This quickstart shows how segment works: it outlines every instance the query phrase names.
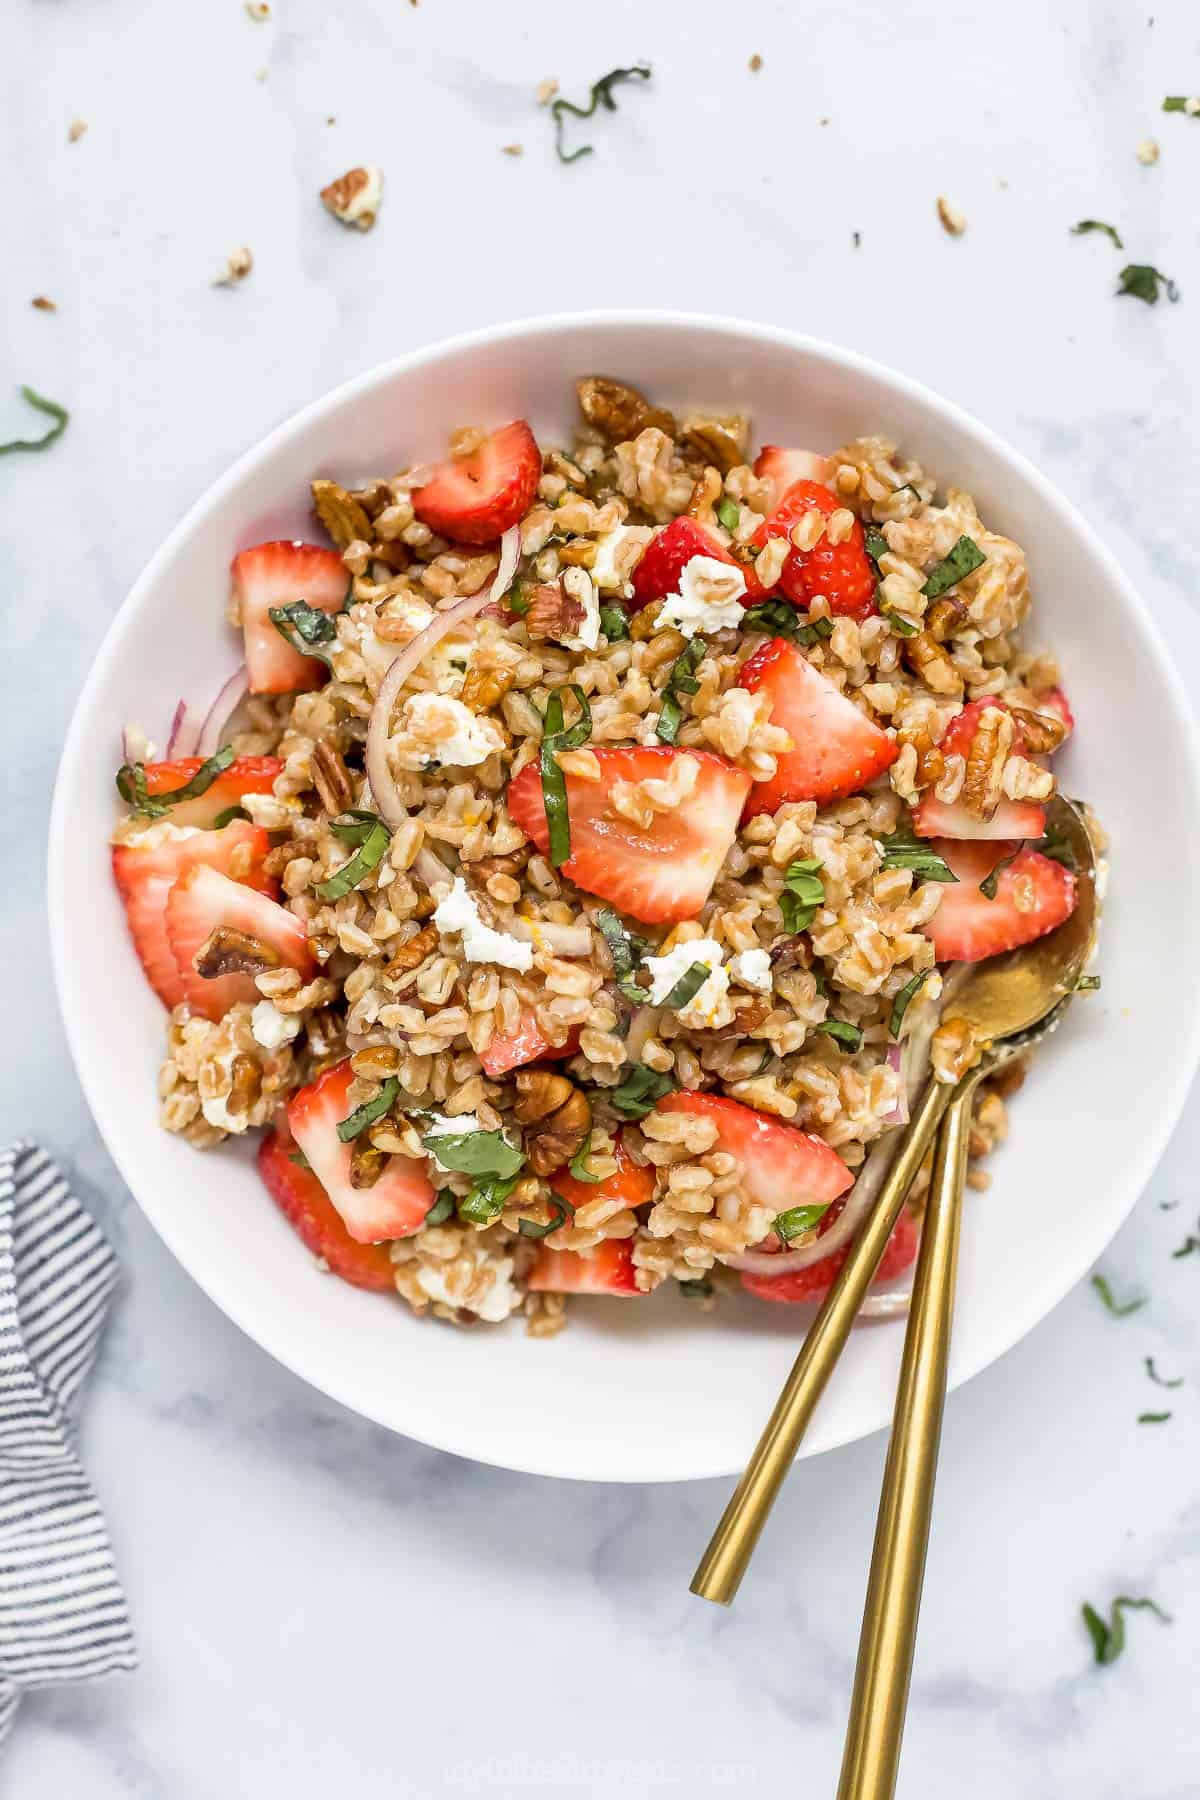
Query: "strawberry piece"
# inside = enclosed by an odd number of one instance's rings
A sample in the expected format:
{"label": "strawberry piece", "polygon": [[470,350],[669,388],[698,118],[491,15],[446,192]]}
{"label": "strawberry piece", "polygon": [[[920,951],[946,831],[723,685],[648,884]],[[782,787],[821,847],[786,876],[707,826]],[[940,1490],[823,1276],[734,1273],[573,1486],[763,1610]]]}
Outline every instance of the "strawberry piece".
{"label": "strawberry piece", "polygon": [[166,905],[166,932],[175,959],[185,999],[194,1012],[213,1021],[221,1018],[235,1003],[257,1001],[258,995],[252,975],[240,972],[206,979],[197,972],[193,961],[214,929],[222,927],[250,936],[276,951],[281,963],[296,968],[307,978],[315,968],[303,921],[265,894],[231,879],[214,868],[203,864],[187,869],[170,888]]}
{"label": "strawberry piece", "polygon": [[[212,783],[202,795],[179,803],[171,810],[170,821],[179,826],[212,827],[220,813],[240,804],[245,795],[270,793],[284,765],[280,759],[269,756],[236,758]],[[161,798],[188,784],[200,770],[203,758],[193,757],[145,765],[146,792],[151,798]]]}
{"label": "strawberry piece", "polygon": [[788,731],[793,747],[777,755],[776,776],[753,785],[744,816],[776,811],[785,802],[795,800],[833,801],[860,791],[895,761],[899,746],[828,680],[795,646],[775,638],[752,656],[741,670],[741,685],[750,692],[766,691],[772,700],[771,723]]}
{"label": "strawberry piece", "polygon": [[529,1291],[586,1294],[605,1294],[632,1297],[639,1295],[632,1258],[632,1244],[629,1240],[605,1239],[586,1253],[552,1249],[543,1243],[527,1280]]}
{"label": "strawberry piece", "polygon": [[[771,1302],[794,1303],[814,1302],[823,1299],[846,1259],[849,1250],[844,1248],[803,1268],[773,1276],[743,1272],[740,1277],[742,1287],[757,1297]],[[919,1242],[918,1228],[912,1214],[904,1207],[884,1251],[871,1285],[879,1285],[895,1279],[914,1262]]]}
{"label": "strawberry piece", "polygon": [[579,1047],[580,1028],[573,1028],[562,1046],[553,1047],[539,1025],[532,1009],[522,1012],[513,1031],[506,1034],[494,1034],[485,1050],[479,1053],[482,1066],[489,1077],[496,1079],[511,1070],[539,1060],[563,1060],[575,1054]]}
{"label": "strawberry piece", "polygon": [[680,1090],[661,1099],[655,1109],[661,1113],[683,1112],[708,1119],[718,1129],[717,1148],[735,1157],[741,1182],[750,1200],[770,1208],[774,1215],[797,1206],[830,1205],[853,1184],[853,1175],[835,1151],[822,1140],[740,1102],[722,1096]]}
{"label": "strawberry piece", "polygon": [[683,568],[696,556],[710,557],[738,568],[743,567],[716,536],[692,518],[681,515],[661,530],[648,543],[631,576],[633,594],[627,605],[629,611],[634,612],[663,597],[677,593]]}
{"label": "strawberry piece", "polygon": [[273,1129],[261,1141],[257,1155],[258,1170],[270,1194],[311,1253],[326,1264],[331,1272],[352,1285],[375,1292],[395,1292],[394,1272],[387,1247],[377,1243],[360,1243],[351,1237],[332,1202],[314,1173],[291,1160],[295,1148],[289,1135]]}
{"label": "strawberry piece", "polygon": [[124,904],[131,937],[152,988],[167,1007],[174,1007],[185,999],[184,985],[167,935],[165,909],[170,888],[183,873],[203,862],[230,878],[269,893],[275,886],[261,869],[271,843],[267,831],[237,819],[218,832],[181,828],[170,821],[159,821],[134,840],[115,845],[111,854],[114,878]]}
{"label": "strawberry piece", "polygon": [[770,482],[773,489],[772,506],[778,506],[787,489],[798,481],[805,480],[827,485],[833,480],[836,468],[835,459],[804,450],[764,444],[753,465],[753,473],[761,480]]}
{"label": "strawberry piece", "polygon": [[270,609],[303,600],[315,609],[332,615],[342,610],[349,594],[350,576],[338,552],[297,541],[272,541],[241,551],[232,562],[233,591],[242,622],[250,693],[283,693],[318,688],[328,676],[327,667],[318,659],[302,655],[289,644],[270,619]]}
{"label": "strawberry piece", "polygon": [[[1014,840],[1041,838],[1045,830],[1045,809],[1034,803],[1002,800],[990,818],[981,820],[971,812],[963,800],[944,802],[929,791],[913,809],[913,826],[919,836],[963,839]],[[965,757],[969,754],[981,713],[989,706],[1008,712],[1003,700],[981,699],[969,703],[952,719],[938,743],[943,755],[957,754]],[[1024,741],[1018,726],[1013,741],[1013,753],[1025,754]]]}
{"label": "strawberry piece", "polygon": [[587,1183],[574,1177],[566,1165],[548,1177],[551,1189],[571,1206],[577,1208],[597,1199],[616,1201],[625,1209],[634,1210],[653,1201],[656,1180],[654,1167],[637,1165],[624,1146],[622,1135],[618,1134],[614,1142],[615,1171],[599,1183]]}
{"label": "strawberry piece", "polygon": [[[570,774],[565,776],[572,851],[562,870],[573,882],[643,922],[654,923],[692,918],[701,911],[737,831],[738,818],[750,786],[750,777],[712,753],[661,747],[614,748],[601,746],[592,751],[601,775],[595,782]],[[668,778],[679,757],[691,758],[698,772],[694,788],[673,810],[655,813],[649,826],[636,825],[612,809],[609,798],[616,783]],[[545,854],[549,841],[538,765],[528,764],[508,787],[509,815]]]}
{"label": "strawberry piece", "polygon": [[412,504],[417,518],[439,535],[470,545],[489,544],[522,519],[535,497],[541,474],[541,453],[527,421],[518,420],[492,433],[471,455],[449,459],[437,465],[431,481],[413,491]]}
{"label": "strawberry piece", "polygon": [[396,1155],[389,1157],[375,1184],[356,1189],[349,1180],[353,1145],[338,1138],[337,1128],[353,1111],[350,1094],[354,1076],[349,1059],[328,1069],[292,1096],[288,1108],[288,1126],[351,1238],[362,1245],[410,1235],[419,1229],[436,1196],[427,1174],[427,1163]]}
{"label": "strawberry piece", "polygon": [[1076,897],[1074,876],[1061,864],[1026,846],[998,877],[995,899],[988,899],[979,885],[1017,845],[990,841],[967,843],[936,839],[934,846],[958,878],[957,884],[944,884],[938,910],[923,929],[934,945],[938,962],[976,962],[1036,940],[1062,923],[1073,912]]}
{"label": "strawberry piece", "polygon": [[[812,550],[806,551],[793,547],[784,564],[777,586],[785,598],[806,611],[817,594],[827,597],[831,613],[864,619],[875,610],[876,570],[867,554],[862,524],[856,519],[848,537],[836,546],[823,536]],[[786,491],[774,512],[761,524],[748,542],[755,549],[765,546],[769,538],[787,537],[806,512],[815,508],[828,517],[844,504],[830,489],[819,482],[807,479],[794,482]],[[747,566],[747,604],[763,598],[766,592],[752,565]]]}

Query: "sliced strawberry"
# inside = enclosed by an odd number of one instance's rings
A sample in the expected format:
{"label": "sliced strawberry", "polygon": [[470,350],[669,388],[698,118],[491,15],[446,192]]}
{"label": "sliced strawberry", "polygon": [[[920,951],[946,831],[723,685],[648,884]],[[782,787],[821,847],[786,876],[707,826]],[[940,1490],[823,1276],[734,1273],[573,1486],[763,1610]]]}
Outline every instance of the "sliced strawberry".
{"label": "sliced strawberry", "polygon": [[[179,826],[211,827],[221,813],[240,804],[244,795],[270,793],[284,765],[277,757],[237,757],[199,797],[180,802],[171,808],[170,821]],[[161,798],[188,784],[202,768],[202,759],[193,757],[145,765],[146,791],[151,798]]]}
{"label": "sliced strawberry", "polygon": [[244,550],[232,560],[233,589],[242,622],[250,692],[255,693],[282,693],[318,688],[327,677],[327,668],[319,659],[303,656],[288,643],[270,619],[270,609],[305,600],[313,609],[333,614],[343,609],[349,592],[350,576],[338,552],[297,541],[272,541]]}
{"label": "sliced strawberry", "polygon": [[186,870],[170,889],[166,905],[166,930],[183,988],[183,997],[195,1013],[214,1021],[220,1018],[237,1002],[254,1002],[259,997],[251,974],[239,973],[206,978],[196,971],[194,960],[212,932],[220,926],[254,938],[275,952],[281,964],[294,967],[307,977],[315,970],[304,922],[263,893],[232,880],[214,868],[203,864]]}
{"label": "sliced strawberry", "polygon": [[489,1077],[496,1079],[513,1069],[540,1060],[563,1060],[575,1054],[579,1046],[579,1028],[573,1029],[562,1046],[553,1047],[539,1025],[535,1014],[532,1009],[522,1012],[514,1030],[506,1034],[494,1034],[486,1048],[480,1054],[481,1064]]}
{"label": "sliced strawberry", "polygon": [[737,1101],[722,1096],[681,1090],[659,1100],[656,1110],[661,1113],[681,1112],[708,1119],[718,1130],[717,1148],[736,1158],[740,1180],[750,1200],[768,1207],[776,1214],[797,1206],[830,1205],[853,1184],[853,1176],[837,1153],[820,1139]]}
{"label": "sliced strawberry", "polygon": [[552,1249],[543,1243],[527,1280],[528,1290],[560,1293],[605,1294],[633,1297],[641,1293],[636,1284],[631,1241],[606,1238],[586,1253]]}
{"label": "sliced strawberry", "polygon": [[353,1145],[338,1138],[337,1127],[354,1111],[350,1096],[354,1075],[348,1060],[328,1069],[292,1096],[288,1109],[288,1126],[350,1235],[357,1243],[373,1243],[410,1235],[420,1227],[436,1196],[427,1176],[427,1162],[397,1155],[389,1156],[377,1181],[371,1187],[355,1188],[349,1180]]}
{"label": "sliced strawberry", "polygon": [[715,535],[690,517],[680,515],[650,540],[631,576],[633,595],[627,605],[629,611],[636,611],[656,600],[678,592],[680,577],[684,568],[696,556],[710,557],[738,568],[742,567]]}
{"label": "sliced strawberry", "polygon": [[655,1178],[654,1167],[637,1165],[625,1148],[620,1134],[615,1138],[613,1154],[616,1165],[615,1171],[598,1183],[587,1183],[571,1175],[569,1168],[564,1166],[548,1178],[552,1190],[572,1207],[577,1208],[597,1199],[618,1201],[624,1209],[633,1210],[654,1200]]}
{"label": "sliced strawberry", "polygon": [[274,883],[263,874],[262,863],[271,846],[267,832],[243,820],[235,820],[218,832],[179,827],[171,821],[158,821],[136,839],[112,847],[113,874],[123,901],[134,945],[153,989],[169,1008],[185,999],[185,988],[167,935],[165,909],[170,887],[185,871],[204,862],[230,878],[266,892],[274,891]]}
{"label": "sliced strawberry", "polygon": [[1005,857],[1018,850],[1017,844],[991,841],[968,843],[936,839],[933,848],[943,857],[959,880],[943,886],[940,907],[923,929],[934,945],[938,962],[975,962],[1036,940],[1062,923],[1073,912],[1075,900],[1075,877],[1061,864],[1026,846],[998,877],[995,899],[988,899],[979,886]]}
{"label": "sliced strawberry", "polygon": [[[601,774],[594,782],[569,773],[565,778],[570,821],[571,855],[561,870],[581,887],[644,922],[680,921],[700,913],[737,831],[738,818],[750,786],[750,777],[712,753],[668,747],[613,748],[600,746],[592,752]],[[673,810],[655,813],[649,827],[637,826],[612,808],[609,798],[616,783],[668,778],[678,757],[688,757],[696,764],[697,778],[691,793]],[[538,765],[528,764],[510,785],[507,804],[512,818],[545,854],[549,840]]]}
{"label": "sliced strawberry", "polygon": [[274,1130],[264,1136],[257,1153],[258,1168],[266,1188],[312,1254],[326,1263],[331,1272],[354,1286],[378,1292],[395,1292],[394,1272],[387,1246],[376,1243],[361,1243],[352,1238],[327,1193],[313,1172],[294,1162],[295,1147],[289,1136]]}
{"label": "sliced strawberry", "polygon": [[[913,825],[918,834],[925,837],[941,836],[960,839],[1013,840],[1041,838],[1045,829],[1045,809],[1034,803],[1002,800],[990,818],[982,819],[975,816],[963,801],[945,802],[928,792],[913,809]],[[980,716],[987,707],[1009,710],[1002,700],[985,698],[970,702],[952,719],[938,743],[944,756],[955,754],[965,757],[969,754]],[[1013,753],[1024,754],[1025,745],[1018,726],[1014,733]]]}
{"label": "sliced strawberry", "polygon": [[[803,1268],[774,1276],[744,1272],[740,1277],[742,1287],[759,1298],[773,1302],[792,1303],[814,1302],[823,1299],[845,1260],[849,1250],[842,1249]],[[872,1285],[881,1284],[895,1279],[914,1262],[919,1242],[918,1228],[912,1214],[904,1207],[884,1251]]]}
{"label": "sliced strawberry", "polygon": [[793,747],[777,755],[776,776],[753,785],[745,816],[775,811],[788,800],[832,801],[860,791],[897,759],[898,746],[807,660],[797,647],[778,637],[758,650],[742,668],[741,685],[752,693],[762,691],[771,695],[771,723],[788,731]]}
{"label": "sliced strawberry", "polygon": [[835,459],[805,450],[764,444],[752,466],[755,476],[772,484],[773,492],[772,505],[777,507],[788,488],[798,481],[804,480],[827,485],[833,480],[836,468]]}
{"label": "sliced strawberry", "polygon": [[[856,519],[848,536],[840,544],[832,545],[824,535],[809,552],[793,547],[784,564],[777,586],[781,594],[805,611],[817,595],[825,595],[832,613],[863,619],[875,610],[876,570],[867,554],[862,524]],[[838,496],[820,482],[804,479],[791,484],[778,505],[749,540],[752,548],[763,548],[770,538],[787,538],[804,514],[815,508],[827,517],[844,505]],[[769,592],[761,584],[751,564],[747,566],[747,604],[752,604]]]}
{"label": "sliced strawberry", "polygon": [[518,420],[492,433],[471,455],[449,459],[437,465],[431,481],[414,490],[412,502],[417,518],[439,535],[473,546],[492,542],[523,518],[536,494],[541,474],[541,453],[527,421]]}
{"label": "sliced strawberry", "polygon": [[1067,696],[1061,687],[1055,687],[1036,695],[1034,703],[1035,710],[1052,713],[1064,724],[1067,738],[1073,733],[1076,721]]}

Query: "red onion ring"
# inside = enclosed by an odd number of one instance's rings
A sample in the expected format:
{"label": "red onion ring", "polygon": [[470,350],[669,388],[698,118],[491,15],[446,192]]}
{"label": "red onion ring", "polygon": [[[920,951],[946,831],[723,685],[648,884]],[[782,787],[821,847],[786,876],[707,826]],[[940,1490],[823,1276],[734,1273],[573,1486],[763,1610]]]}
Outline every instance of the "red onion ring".
{"label": "red onion ring", "polygon": [[166,760],[176,757],[190,757],[195,755],[203,722],[187,702],[181,699],[177,703],[169,733],[165,753]]}
{"label": "red onion ring", "polygon": [[199,733],[194,753],[204,758],[214,755],[221,746],[223,733],[230,718],[248,691],[249,681],[245,665],[241,665],[223,685],[209,709]]}
{"label": "red onion ring", "polygon": [[370,788],[382,819],[394,831],[408,816],[389,766],[387,752],[392,710],[405,681],[444,636],[503,597],[514,579],[520,555],[520,529],[513,525],[500,539],[500,563],[491,587],[462,598],[446,610],[436,613],[432,621],[397,655],[387,669],[373,705],[367,733],[365,759]]}

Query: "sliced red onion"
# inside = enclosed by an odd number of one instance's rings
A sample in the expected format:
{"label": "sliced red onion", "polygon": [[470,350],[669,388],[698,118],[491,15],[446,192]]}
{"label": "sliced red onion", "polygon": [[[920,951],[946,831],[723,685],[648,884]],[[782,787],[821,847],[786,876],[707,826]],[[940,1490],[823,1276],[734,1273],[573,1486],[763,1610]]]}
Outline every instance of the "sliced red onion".
{"label": "sliced red onion", "polygon": [[387,754],[392,712],[401,689],[412,672],[448,633],[503,597],[514,579],[520,555],[520,528],[514,525],[500,539],[500,563],[491,587],[457,601],[454,605],[435,614],[431,622],[395,657],[385,674],[372,709],[367,733],[365,759],[371,791],[384,822],[394,831],[408,816],[390,769]]}
{"label": "sliced red onion", "polygon": [[130,722],[123,727],[121,735],[121,747],[122,761],[128,764],[144,763],[153,759],[156,748],[140,725]]}
{"label": "sliced red onion", "polygon": [[884,1117],[884,1123],[890,1127],[907,1123],[909,1118],[909,1106],[907,1086],[903,1079],[903,1070],[904,1048],[900,1042],[889,1043],[885,1059],[886,1063],[901,1076],[899,1096],[896,1106]]}
{"label": "sliced red onion", "polygon": [[417,853],[412,865],[413,870],[432,893],[436,887],[451,887],[454,878],[453,874],[432,849],[424,845]]}
{"label": "sliced red onion", "polygon": [[656,1033],[663,1009],[647,1006],[638,1007],[634,1012],[625,1042],[626,1058],[629,1063],[639,1063],[646,1043]]}
{"label": "sliced red onion", "polygon": [[249,679],[245,665],[241,665],[220,689],[207,714],[200,730],[194,753],[204,758],[214,755],[221,746],[224,732],[230,718],[248,691]]}
{"label": "sliced red onion", "polygon": [[174,757],[190,757],[195,755],[204,721],[186,701],[179,699],[174,713],[166,746],[165,756],[169,760]]}

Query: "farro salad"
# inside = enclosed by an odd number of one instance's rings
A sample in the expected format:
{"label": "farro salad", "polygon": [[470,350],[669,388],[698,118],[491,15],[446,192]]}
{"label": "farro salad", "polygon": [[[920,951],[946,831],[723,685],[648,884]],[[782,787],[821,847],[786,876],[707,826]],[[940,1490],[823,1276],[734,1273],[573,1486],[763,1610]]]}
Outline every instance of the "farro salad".
{"label": "farro salad", "polygon": [[[979,1054],[948,1004],[953,968],[1033,940],[1065,920],[1076,900],[1072,871],[1045,832],[1053,754],[1074,726],[1053,657],[1017,646],[1030,594],[1023,550],[982,523],[973,501],[876,436],[825,453],[767,445],[752,455],[746,418],[698,412],[679,419],[622,382],[590,376],[578,382],[581,426],[570,448],[540,448],[527,421],[454,433],[446,459],[355,487],[314,479],[313,510],[331,543],[263,542],[233,557],[230,621],[244,636],[244,663],[203,718],[180,702],[162,758],[131,726],[116,784],[128,810],[113,833],[113,869],[145,975],[170,1012],[159,1087],[162,1124],[201,1150],[261,1128],[258,1163],[266,1188],[324,1269],[446,1320],[499,1322],[520,1311],[533,1335],[554,1335],[571,1293],[643,1296],[668,1283],[702,1304],[723,1284],[775,1302],[822,1296],[870,1203],[910,1096],[929,1074],[953,1081]],[[920,1183],[887,1251],[868,1310],[892,1310],[919,1236]],[[1013,1067],[983,1088],[971,1144],[977,1158],[1003,1136]]]}

